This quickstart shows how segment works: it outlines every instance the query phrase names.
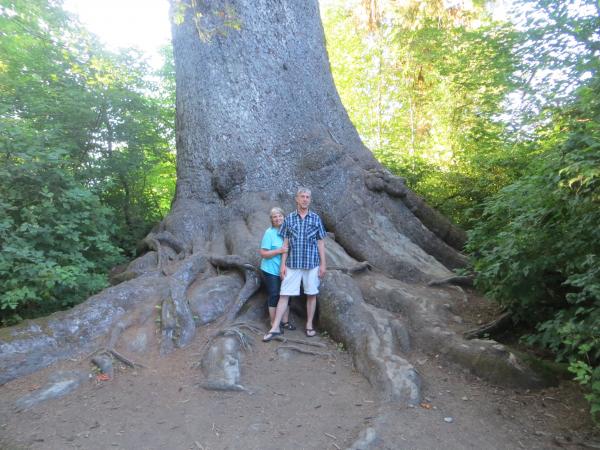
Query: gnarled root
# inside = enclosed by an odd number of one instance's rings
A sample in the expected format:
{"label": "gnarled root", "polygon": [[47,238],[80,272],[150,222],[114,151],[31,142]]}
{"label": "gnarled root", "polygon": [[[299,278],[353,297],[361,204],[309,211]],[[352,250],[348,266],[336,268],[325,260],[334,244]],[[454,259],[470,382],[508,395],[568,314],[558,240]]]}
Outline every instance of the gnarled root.
{"label": "gnarled root", "polygon": [[162,355],[168,353],[175,347],[182,347],[190,343],[195,335],[196,331],[196,327],[190,307],[186,297],[186,292],[188,288],[200,273],[208,270],[208,261],[206,257],[200,255],[193,256],[181,262],[177,267],[175,272],[167,278],[171,294],[162,301],[162,315],[161,326],[162,330],[161,351]]}
{"label": "gnarled root", "polygon": [[412,331],[411,336],[420,349],[447,355],[449,359],[462,365],[478,376],[498,384],[513,387],[540,387],[552,384],[553,380],[544,378],[515,354],[499,343],[491,340],[475,340],[467,341],[451,329],[456,326],[457,318],[450,312],[454,300],[452,292],[443,290],[411,285],[373,273],[368,277],[358,276],[357,280],[366,299],[370,303],[383,308],[403,314],[410,321]]}
{"label": "gnarled root", "polygon": [[[88,352],[95,348],[105,346],[113,328],[128,315],[132,314],[136,311],[152,311],[158,302],[169,295],[169,288],[166,278],[148,276],[138,278],[107,289],[70,310],[56,313],[50,316],[32,321],[26,321],[21,325],[2,330],[0,334],[0,384],[41,369],[57,361],[73,357],[82,352]],[[149,315],[145,313],[140,315],[141,320]]]}
{"label": "gnarled root", "polygon": [[505,312],[497,318],[474,329],[463,332],[463,337],[466,339],[485,338],[485,337],[500,333],[506,330],[512,323],[512,317],[510,312]]}
{"label": "gnarled root", "polygon": [[302,354],[327,358],[332,358],[333,354],[329,352],[319,352],[301,348],[296,346],[290,345],[280,345],[275,350],[277,354],[284,353],[294,352]]}
{"label": "gnarled root", "polygon": [[240,384],[241,372],[241,359],[242,349],[249,344],[248,337],[238,329],[229,331],[225,330],[216,337],[212,339],[208,348],[201,360],[201,368],[206,380],[200,384],[204,389],[244,391],[247,390]]}
{"label": "gnarled root", "polygon": [[383,400],[404,402],[415,405],[420,399],[420,377],[411,364],[397,354],[401,351],[409,348],[408,336],[402,323],[395,315],[366,304],[358,287],[350,277],[337,271],[328,272],[321,286],[320,301],[320,321],[335,339],[344,342],[352,354],[357,368],[372,384],[380,390]]}
{"label": "gnarled root", "polygon": [[458,286],[472,287],[474,283],[474,280],[472,276],[454,276],[442,279],[430,281],[427,286],[442,286],[447,284],[460,285]]}
{"label": "gnarled root", "polygon": [[238,255],[229,255],[221,257],[212,255],[209,259],[212,264],[218,267],[230,268],[234,268],[242,271],[246,282],[238,294],[237,300],[227,313],[226,318],[227,321],[232,321],[253,294],[260,288],[261,280],[257,268],[250,264]]}
{"label": "gnarled root", "polygon": [[113,285],[136,278],[136,277],[154,272],[164,275],[168,275],[172,263],[179,261],[187,257],[190,253],[185,244],[168,231],[155,232],[151,233],[142,241],[142,246],[138,249],[140,253],[146,251],[143,255],[130,262],[125,269],[111,275],[110,280]]}
{"label": "gnarled root", "polygon": [[462,249],[466,241],[466,233],[462,230],[454,225],[445,217],[437,211],[429,206],[423,199],[407,188],[403,179],[393,175],[386,170],[378,169],[370,169],[365,179],[365,184],[368,189],[377,192],[384,192],[393,197],[399,198],[422,223],[437,236],[449,245],[457,249]]}

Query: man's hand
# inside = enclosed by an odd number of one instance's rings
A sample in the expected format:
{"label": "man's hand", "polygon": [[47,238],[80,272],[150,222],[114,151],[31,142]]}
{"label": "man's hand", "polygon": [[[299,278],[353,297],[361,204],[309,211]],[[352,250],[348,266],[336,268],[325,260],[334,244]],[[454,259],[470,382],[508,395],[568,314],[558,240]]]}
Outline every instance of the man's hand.
{"label": "man's hand", "polygon": [[325,243],[324,239],[319,239],[317,242],[318,251],[320,260],[319,270],[318,274],[319,278],[323,278],[325,276],[326,270],[326,262]]}
{"label": "man's hand", "polygon": [[278,250],[280,250],[280,254],[283,254],[288,252],[288,247],[284,245],[285,246],[283,246]]}
{"label": "man's hand", "polygon": [[286,266],[282,264],[280,270],[280,278],[283,280],[285,278],[286,274]]}
{"label": "man's hand", "polygon": [[323,278],[325,276],[326,270],[326,265],[325,263],[321,263],[319,267],[319,272],[318,274],[319,278]]}

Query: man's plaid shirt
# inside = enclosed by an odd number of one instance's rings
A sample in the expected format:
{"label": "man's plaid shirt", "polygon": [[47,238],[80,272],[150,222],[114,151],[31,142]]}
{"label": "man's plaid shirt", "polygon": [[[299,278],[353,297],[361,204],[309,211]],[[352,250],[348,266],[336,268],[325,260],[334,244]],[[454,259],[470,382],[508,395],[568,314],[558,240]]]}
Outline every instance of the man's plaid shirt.
{"label": "man's plaid shirt", "polygon": [[318,251],[317,241],[326,238],[326,232],[320,217],[315,213],[309,210],[304,219],[302,219],[296,210],[286,217],[280,229],[279,234],[284,238],[288,238],[289,246],[289,252],[286,262],[286,266],[293,269],[311,269],[320,266],[320,259]]}

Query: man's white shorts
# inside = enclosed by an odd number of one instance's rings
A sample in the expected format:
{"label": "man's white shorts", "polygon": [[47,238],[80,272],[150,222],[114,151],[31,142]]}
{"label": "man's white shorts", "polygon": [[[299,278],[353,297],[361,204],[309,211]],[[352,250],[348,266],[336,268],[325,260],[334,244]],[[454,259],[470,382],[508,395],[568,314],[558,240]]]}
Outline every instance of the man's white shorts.
{"label": "man's white shorts", "polygon": [[302,282],[303,286],[303,290],[306,295],[314,295],[318,294],[319,283],[320,281],[318,276],[319,266],[312,269],[292,269],[288,267],[286,269],[286,276],[282,281],[280,295],[291,296],[298,296],[300,293],[300,283]]}

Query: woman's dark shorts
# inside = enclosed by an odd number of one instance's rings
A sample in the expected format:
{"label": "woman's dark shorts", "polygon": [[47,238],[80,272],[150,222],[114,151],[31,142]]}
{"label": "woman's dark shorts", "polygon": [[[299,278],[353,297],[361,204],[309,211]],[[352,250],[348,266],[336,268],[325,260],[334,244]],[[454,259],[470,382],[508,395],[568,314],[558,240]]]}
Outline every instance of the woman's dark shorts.
{"label": "woman's dark shorts", "polygon": [[261,271],[263,276],[263,281],[267,291],[268,301],[268,307],[277,307],[278,302],[280,295],[281,280],[279,276],[273,275],[268,273],[264,271]]}

